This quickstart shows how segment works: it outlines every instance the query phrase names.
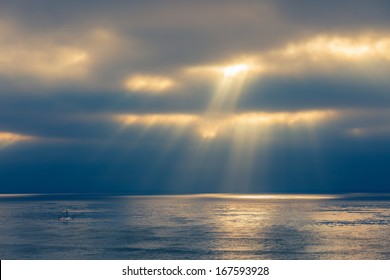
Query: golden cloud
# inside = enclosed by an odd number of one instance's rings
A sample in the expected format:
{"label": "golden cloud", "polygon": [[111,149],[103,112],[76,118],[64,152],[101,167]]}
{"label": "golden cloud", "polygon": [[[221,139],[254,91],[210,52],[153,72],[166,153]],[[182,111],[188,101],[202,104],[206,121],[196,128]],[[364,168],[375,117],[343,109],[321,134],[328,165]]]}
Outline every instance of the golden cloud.
{"label": "golden cloud", "polygon": [[332,110],[314,110],[312,111],[284,112],[261,112],[245,113],[234,115],[230,119],[232,123],[236,124],[249,125],[272,124],[281,124],[292,125],[304,122],[305,123],[314,123],[333,117],[338,113]]}
{"label": "golden cloud", "polygon": [[226,78],[224,79],[234,78],[241,75],[248,75],[248,74],[261,72],[263,66],[260,62],[259,56],[251,55],[241,55],[236,58],[223,62],[207,65],[195,65],[184,68],[183,72],[190,75],[203,76],[213,76],[219,78]]}
{"label": "golden cloud", "polygon": [[23,76],[48,79],[65,79],[82,77],[86,75],[88,63],[90,59],[90,55],[88,51],[81,47],[77,47],[73,45],[60,42],[56,42],[54,38],[36,37],[27,34],[23,31],[16,28],[8,23],[4,21],[0,23],[0,75],[11,77],[18,76]]}
{"label": "golden cloud", "polygon": [[192,75],[211,77],[220,77],[221,75],[225,77],[231,77],[244,72],[254,75],[281,74],[296,74],[305,73],[313,71],[320,71],[337,70],[341,66],[352,66],[351,71],[356,71],[355,67],[359,62],[366,67],[378,63],[388,63],[390,60],[390,35],[372,35],[348,36],[318,35],[303,41],[292,42],[281,48],[276,48],[266,52],[254,54],[242,54],[228,61],[235,63],[222,62],[214,64],[191,66],[184,69],[184,73]]}
{"label": "golden cloud", "polygon": [[163,125],[185,125],[195,121],[199,118],[195,115],[187,114],[146,114],[142,115],[132,114],[126,114],[122,115],[115,115],[112,119],[125,125],[142,125],[146,126]]}
{"label": "golden cloud", "polygon": [[330,120],[341,113],[330,110],[320,110],[318,111],[280,112],[258,112],[240,113],[228,115],[215,116],[209,115],[177,114],[131,114],[115,115],[111,117],[114,121],[122,124],[126,126],[143,126],[147,127],[154,126],[166,126],[181,127],[185,126],[190,128],[201,138],[209,139],[228,134],[238,129],[243,128],[250,130],[257,131],[273,125],[285,125],[293,128],[301,124],[308,125],[315,125],[321,122]]}
{"label": "golden cloud", "polygon": [[175,86],[175,82],[171,79],[167,77],[162,76],[148,75],[133,75],[125,80],[125,88],[130,91],[137,92],[160,93],[165,92],[171,89]]}
{"label": "golden cloud", "polygon": [[[115,33],[109,30],[102,28],[69,32],[68,30],[55,33],[41,34],[31,34],[19,26],[12,25],[11,23],[4,20],[0,22],[0,75],[9,79],[18,79],[18,84],[22,84],[27,83],[32,80],[46,84],[54,84],[62,82],[78,81],[85,85],[102,86],[103,83],[97,83],[93,76],[103,64],[109,63],[113,56],[117,51],[122,42]],[[105,81],[104,85],[118,83],[113,81],[109,82]],[[22,80],[20,77],[27,78]]]}
{"label": "golden cloud", "polygon": [[290,57],[305,57],[312,60],[319,61],[330,58],[337,59],[351,60],[374,59],[381,59],[390,60],[390,37],[384,36],[370,36],[348,37],[324,35],[315,37],[303,42],[289,44],[287,47],[280,52],[283,56]]}
{"label": "golden cloud", "polygon": [[0,147],[4,147],[15,143],[17,142],[26,141],[30,141],[34,139],[34,137],[25,135],[7,132],[0,132]]}
{"label": "golden cloud", "polygon": [[85,76],[87,71],[86,66],[89,59],[89,56],[87,52],[81,49],[60,46],[56,46],[39,48],[29,48],[23,47],[9,48],[2,46],[4,47],[0,47],[0,74],[9,76],[16,75],[30,76],[48,79],[60,79],[77,78]]}

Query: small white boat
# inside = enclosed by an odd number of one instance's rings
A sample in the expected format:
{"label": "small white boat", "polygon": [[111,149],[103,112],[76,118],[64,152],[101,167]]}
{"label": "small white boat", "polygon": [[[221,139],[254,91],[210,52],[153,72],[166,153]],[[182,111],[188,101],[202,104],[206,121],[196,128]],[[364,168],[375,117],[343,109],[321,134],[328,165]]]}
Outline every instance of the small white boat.
{"label": "small white boat", "polygon": [[63,216],[59,217],[58,218],[59,221],[66,222],[73,220],[73,217],[69,216],[69,214],[67,210],[66,210]]}

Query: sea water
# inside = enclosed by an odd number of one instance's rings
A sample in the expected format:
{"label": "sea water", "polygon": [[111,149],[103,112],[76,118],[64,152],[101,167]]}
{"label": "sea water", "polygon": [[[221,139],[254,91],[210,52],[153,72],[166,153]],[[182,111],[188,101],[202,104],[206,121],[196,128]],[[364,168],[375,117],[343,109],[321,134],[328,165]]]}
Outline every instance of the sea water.
{"label": "sea water", "polygon": [[[193,259],[390,259],[390,198],[375,199],[360,197],[276,195],[198,195],[176,196],[122,196],[88,195],[1,195],[0,200],[0,259]],[[67,209],[74,220],[62,222],[57,219]]]}

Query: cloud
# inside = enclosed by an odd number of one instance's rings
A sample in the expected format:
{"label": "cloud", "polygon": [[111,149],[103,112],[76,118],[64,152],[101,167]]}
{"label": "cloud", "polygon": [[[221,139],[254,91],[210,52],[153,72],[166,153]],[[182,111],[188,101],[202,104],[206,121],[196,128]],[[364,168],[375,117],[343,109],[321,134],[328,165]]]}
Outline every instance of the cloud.
{"label": "cloud", "polygon": [[[49,91],[60,88],[75,88],[79,89],[92,88],[108,88],[119,87],[113,77],[108,75],[104,78],[105,68],[109,68],[116,59],[115,53],[122,47],[127,47],[128,43],[122,42],[114,31],[102,27],[68,29],[64,27],[58,30],[49,30],[45,32],[39,32],[20,25],[7,18],[0,22],[0,78],[8,84],[8,88],[15,92],[23,92],[28,88],[34,91],[40,90]],[[0,92],[5,88],[3,85]]]}
{"label": "cloud", "polygon": [[385,35],[350,37],[332,36],[326,35],[324,36],[319,36],[310,39],[305,42],[289,44],[281,54],[287,57],[305,57],[315,61],[321,61],[321,59],[327,59],[331,58],[335,60],[341,59],[346,60],[350,60],[381,59],[390,60],[390,37]]}
{"label": "cloud", "polygon": [[176,86],[175,82],[171,79],[167,77],[162,76],[146,75],[133,75],[126,79],[125,84],[125,88],[130,91],[135,92],[158,93],[166,92],[170,90]]}
{"label": "cloud", "polygon": [[[5,1],[0,4],[8,25],[13,26],[12,37],[7,44],[14,46],[17,38],[24,38],[23,47],[19,52],[26,52],[28,57],[41,50],[52,62],[45,66],[41,60],[32,61],[41,68],[48,69],[40,74],[24,68],[19,69],[19,73],[26,73],[36,78],[47,79],[47,73],[53,68],[58,69],[59,74],[51,73],[55,79],[75,83],[76,76],[82,80],[75,84],[79,89],[88,84],[88,88],[123,89],[123,80],[138,73],[153,73],[157,76],[167,76],[175,80],[171,74],[186,65],[236,53],[237,49],[262,48],[263,43],[268,45],[273,36],[267,36],[269,40],[263,40],[268,32],[262,21],[273,22],[272,8],[262,4],[249,1],[244,4],[226,0],[222,10],[218,1],[210,1],[206,4],[192,1],[163,1],[151,4],[143,4],[138,1],[125,2],[117,1],[115,5],[97,1],[92,7],[72,1],[68,4],[58,3],[54,4],[49,1],[37,0],[29,2],[19,1],[15,2]],[[76,67],[63,68],[60,62],[55,63],[63,54],[57,54],[57,49],[62,49],[83,52],[87,59]],[[263,32],[262,40],[255,39],[253,32]],[[285,32],[275,19],[275,28]],[[40,12],[32,9],[36,5],[43,8]],[[242,29],[246,32],[236,32]]]}
{"label": "cloud", "polygon": [[368,30],[379,29],[386,30],[389,23],[389,19],[387,14],[390,9],[389,1],[383,0],[363,0],[359,1],[339,0],[332,0],[324,2],[316,2],[308,0],[297,0],[295,1],[283,0],[272,1],[279,15],[298,28],[307,31],[325,31],[352,32],[358,30]]}
{"label": "cloud", "polygon": [[[248,1],[238,3],[234,1],[227,1],[222,10],[218,2],[211,1],[206,4],[193,2],[163,1],[152,5],[136,2],[128,3],[120,2],[115,8],[99,1],[90,9],[81,5],[80,10],[70,14],[66,12],[72,9],[72,5],[53,4],[48,1],[37,1],[58,15],[58,21],[64,21],[60,26],[49,13],[42,15],[26,13],[34,2],[27,4],[22,1],[14,3],[6,1],[2,4],[8,12],[2,23],[2,38],[0,75],[9,80],[15,88],[22,84],[15,80],[22,76],[25,84],[33,84],[42,90],[48,91],[44,86],[53,83],[62,88],[119,91],[124,87],[133,92],[163,92],[171,90],[179,84],[188,91],[186,84],[192,83],[191,78],[184,77],[180,71],[207,66],[225,67],[229,65],[246,63],[245,57],[249,59],[259,75],[291,75],[316,71],[330,72],[349,65],[348,71],[354,71],[353,67],[363,68],[362,62],[382,67],[381,59],[388,60],[389,36],[378,30],[361,30],[340,34],[319,29],[308,32],[298,32],[293,24],[283,17],[283,8],[292,6],[284,1],[255,3]],[[148,14],[147,21],[143,15]]]}
{"label": "cloud", "polygon": [[293,129],[303,124],[307,126],[312,125],[317,125],[324,121],[329,121],[340,115],[340,113],[328,110],[322,111],[279,112],[253,112],[239,113],[230,115],[224,114],[219,116],[211,115],[171,114],[146,114],[138,115],[134,114],[114,115],[111,119],[126,126],[139,126],[148,128],[153,127],[171,127],[176,128],[184,126],[187,128],[191,127],[194,135],[203,138],[229,137],[236,131],[242,129],[250,133],[257,133],[265,129],[268,129],[273,126],[282,125]]}
{"label": "cloud", "polygon": [[29,141],[30,141],[36,138],[32,136],[29,136],[15,133],[0,131],[0,148],[3,148],[10,145],[18,142]]}
{"label": "cloud", "polygon": [[[365,79],[376,78],[375,75],[381,76],[383,71],[388,72],[390,64],[390,37],[386,34],[362,34],[355,36],[340,36],[329,34],[317,35],[300,42],[291,42],[284,47],[270,52],[261,59],[264,61],[263,74],[282,75],[306,75],[315,72],[333,76],[337,73],[345,76],[353,74],[358,75]],[[372,73],[371,76],[367,74],[369,68]]]}
{"label": "cloud", "polygon": [[17,75],[31,77],[36,77],[42,79],[53,80],[66,80],[83,77],[86,75],[86,64],[88,60],[88,54],[83,50],[65,47],[53,47],[45,49],[41,48],[33,49],[26,49],[22,48],[9,50],[5,49],[0,49],[2,56],[0,57],[1,63],[1,74],[3,75],[15,77]]}
{"label": "cloud", "polygon": [[[206,65],[200,65],[190,66],[183,71],[191,75],[204,75],[210,77],[215,76],[219,73],[223,73],[226,77],[226,73],[235,72],[244,70],[257,78],[262,78],[262,76],[311,75],[315,72],[334,76],[336,72],[341,72],[342,76],[352,73],[359,73],[365,76],[364,78],[369,78],[381,71],[389,72],[390,60],[390,36],[383,34],[364,34],[356,36],[340,36],[329,34],[317,35],[302,41],[293,41],[288,43],[284,46],[278,46],[271,50],[262,53],[242,54],[230,59],[233,63],[230,64],[225,62]],[[373,75],[367,75],[367,68],[373,71]],[[380,67],[385,65],[387,68]]]}
{"label": "cloud", "polygon": [[87,74],[87,67],[90,57],[88,51],[82,48],[47,40],[43,38],[34,38],[30,37],[26,34],[21,34],[20,30],[17,30],[8,23],[2,23],[0,30],[0,75],[13,79],[19,76],[36,78],[46,80],[65,80],[81,78]]}
{"label": "cloud", "polygon": [[[232,191],[263,191],[266,185],[269,191],[308,191],[314,186],[323,192],[349,190],[349,186],[357,184],[356,190],[369,190],[373,178],[377,178],[375,190],[384,190],[390,153],[385,146],[390,137],[388,126],[390,100],[388,76],[390,69],[390,36],[387,29],[389,4],[384,0],[315,2],[305,0],[241,1],[227,0],[221,5],[220,1],[168,0],[154,1],[95,1],[93,5],[75,0],[64,2],[44,0],[3,0],[0,4],[0,142],[6,149],[2,149],[0,177],[11,190],[28,190],[60,185],[66,192],[73,183],[75,190],[98,190],[161,193],[171,191],[221,191],[221,186],[230,185]],[[58,182],[59,177],[68,179]]]}
{"label": "cloud", "polygon": [[127,125],[143,125],[147,126],[160,125],[185,125],[192,122],[198,118],[194,115],[186,114],[149,114],[139,115],[131,114],[129,115],[118,115],[113,117],[114,120]]}

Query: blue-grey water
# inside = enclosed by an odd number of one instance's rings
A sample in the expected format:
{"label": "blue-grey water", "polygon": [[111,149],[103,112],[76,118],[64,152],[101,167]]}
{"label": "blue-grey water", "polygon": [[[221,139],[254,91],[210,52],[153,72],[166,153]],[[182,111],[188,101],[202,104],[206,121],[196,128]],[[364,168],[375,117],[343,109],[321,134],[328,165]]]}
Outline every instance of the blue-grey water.
{"label": "blue-grey water", "polygon": [[[52,195],[14,196],[0,196],[0,259],[390,259],[390,200],[386,199],[310,196],[203,195],[183,196],[152,196]],[[58,217],[65,208],[75,218],[68,222],[58,222]]]}

